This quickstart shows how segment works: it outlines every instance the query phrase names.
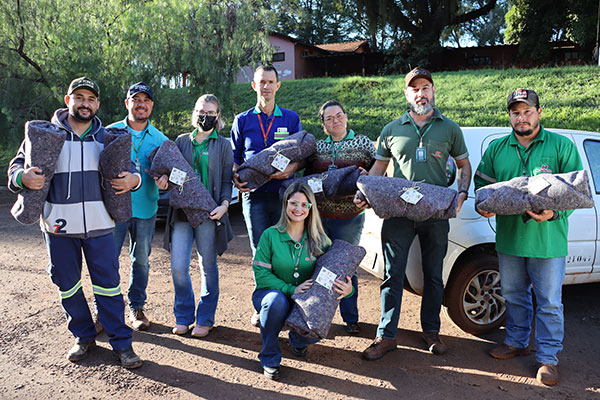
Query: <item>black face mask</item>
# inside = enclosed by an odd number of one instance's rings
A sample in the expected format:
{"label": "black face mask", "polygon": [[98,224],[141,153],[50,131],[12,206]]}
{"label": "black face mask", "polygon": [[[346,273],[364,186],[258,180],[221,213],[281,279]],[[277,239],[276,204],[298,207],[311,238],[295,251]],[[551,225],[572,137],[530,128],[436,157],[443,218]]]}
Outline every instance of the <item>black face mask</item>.
{"label": "black face mask", "polygon": [[203,115],[199,115],[197,120],[197,124],[198,126],[201,130],[206,132],[211,130],[215,128],[217,120],[217,116]]}

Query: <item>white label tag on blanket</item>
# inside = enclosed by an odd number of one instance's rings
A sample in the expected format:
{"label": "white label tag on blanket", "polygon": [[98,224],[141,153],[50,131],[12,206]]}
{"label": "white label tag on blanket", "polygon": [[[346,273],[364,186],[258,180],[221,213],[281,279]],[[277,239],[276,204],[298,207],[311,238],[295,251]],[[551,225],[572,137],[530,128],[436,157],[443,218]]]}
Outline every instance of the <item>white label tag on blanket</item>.
{"label": "white label tag on blanket", "polygon": [[309,179],[308,182],[308,184],[313,192],[313,193],[317,194],[315,193],[323,192],[323,184],[321,180],[317,179]]}
{"label": "white label tag on blanket", "polygon": [[280,171],[284,171],[290,162],[291,160],[281,154],[278,154],[273,161],[271,165],[275,168]]}
{"label": "white label tag on blanket", "polygon": [[315,281],[329,290],[331,290],[333,285],[333,283],[336,279],[336,274],[326,268],[322,268],[318,275]]}
{"label": "white label tag on blanket", "polygon": [[412,189],[407,189],[401,196],[402,199],[408,203],[413,204],[415,204],[424,196],[416,190]]}
{"label": "white label tag on blanket", "polygon": [[179,185],[180,186],[184,184],[186,176],[186,172],[185,172],[174,167],[171,172],[169,177],[169,181],[173,182],[175,185]]}
{"label": "white label tag on blanket", "polygon": [[528,188],[531,194],[536,195],[542,191],[546,188],[550,186],[550,183],[545,179],[543,175],[538,175],[534,178],[536,179],[530,178],[528,184]]}

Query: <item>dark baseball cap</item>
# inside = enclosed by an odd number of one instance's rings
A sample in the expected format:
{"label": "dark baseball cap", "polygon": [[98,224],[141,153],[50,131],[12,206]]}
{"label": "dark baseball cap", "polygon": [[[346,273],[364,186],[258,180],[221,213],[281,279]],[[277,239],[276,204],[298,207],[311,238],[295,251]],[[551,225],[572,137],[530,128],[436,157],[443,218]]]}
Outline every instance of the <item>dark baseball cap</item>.
{"label": "dark baseball cap", "polygon": [[148,95],[151,100],[153,100],[153,93],[151,87],[145,83],[141,81],[137,83],[136,83],[129,87],[127,94],[127,99],[131,98],[136,94],[140,93],[144,93]]}
{"label": "dark baseball cap", "polygon": [[539,108],[539,99],[537,94],[535,91],[528,89],[517,89],[510,94],[507,99],[507,109],[509,110],[515,103],[520,102],[526,103],[528,105],[534,107]]}
{"label": "dark baseball cap", "polygon": [[408,73],[405,77],[405,86],[408,87],[413,80],[418,78],[422,78],[427,80],[433,84],[433,81],[431,73],[427,70],[421,67],[416,67]]}
{"label": "dark baseball cap", "polygon": [[94,93],[99,98],[99,88],[97,84],[89,78],[85,77],[80,77],[73,80],[70,84],[68,90],[68,95],[72,94],[75,90],[84,88],[89,90]]}

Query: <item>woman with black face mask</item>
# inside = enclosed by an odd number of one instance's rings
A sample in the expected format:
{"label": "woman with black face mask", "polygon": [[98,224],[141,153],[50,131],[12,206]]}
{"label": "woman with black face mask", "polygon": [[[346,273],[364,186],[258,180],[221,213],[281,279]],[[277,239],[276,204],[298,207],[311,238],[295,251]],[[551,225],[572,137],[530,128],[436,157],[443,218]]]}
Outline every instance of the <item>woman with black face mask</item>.
{"label": "woman with black face mask", "polygon": [[[218,99],[213,94],[205,94],[197,100],[192,116],[192,124],[195,128],[193,132],[180,135],[176,140],[176,144],[186,159],[195,170],[196,176],[184,179],[200,179],[211,194],[218,205],[210,214],[209,219],[195,228],[188,222],[183,211],[169,208],[165,240],[170,240],[171,260],[171,270],[175,291],[174,312],[176,321],[172,333],[180,335],[186,334],[192,325],[192,337],[206,337],[214,324],[214,317],[217,306],[219,291],[217,260],[217,253],[222,254],[233,237],[227,213],[231,201],[233,156],[230,142],[216,132],[224,126],[220,118],[220,105]],[[195,241],[202,274],[200,299],[196,306],[189,269],[190,265],[192,246]]]}

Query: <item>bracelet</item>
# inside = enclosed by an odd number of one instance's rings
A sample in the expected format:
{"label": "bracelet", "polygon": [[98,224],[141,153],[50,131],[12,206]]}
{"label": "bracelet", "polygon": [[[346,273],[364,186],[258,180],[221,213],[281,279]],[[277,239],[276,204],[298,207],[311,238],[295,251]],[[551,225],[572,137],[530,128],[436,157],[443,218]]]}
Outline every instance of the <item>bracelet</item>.
{"label": "bracelet", "polygon": [[458,190],[458,195],[462,194],[460,193],[465,193],[467,196],[468,198],[468,191],[466,190],[460,190],[459,192]]}

